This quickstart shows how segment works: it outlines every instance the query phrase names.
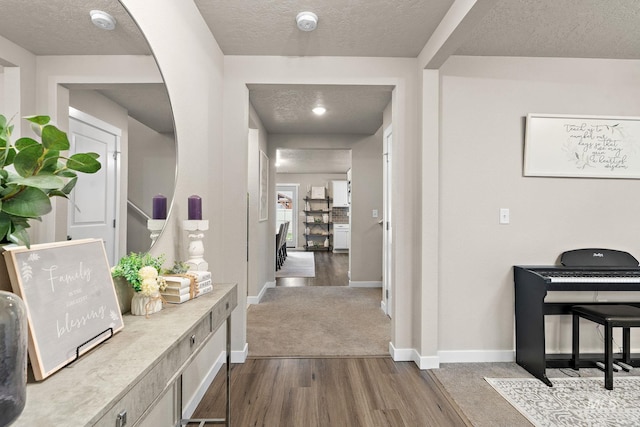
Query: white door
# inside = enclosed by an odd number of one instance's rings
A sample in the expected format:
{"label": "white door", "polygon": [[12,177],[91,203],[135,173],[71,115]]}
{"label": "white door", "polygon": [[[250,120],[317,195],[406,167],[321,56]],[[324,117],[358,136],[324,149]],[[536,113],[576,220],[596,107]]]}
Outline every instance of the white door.
{"label": "white door", "polygon": [[392,253],[392,154],[392,129],[390,125],[384,132],[383,143],[383,246],[383,298],[382,305],[387,315],[392,317],[392,268],[393,264]]}
{"label": "white door", "polygon": [[120,130],[76,110],[70,110],[69,130],[70,152],[94,152],[99,154],[99,160],[103,166],[96,174],[86,174],[78,173],[79,177],[77,184],[70,196],[68,211],[68,238],[76,240],[86,238],[99,238],[103,240],[110,265],[114,265],[117,259],[116,248],[116,205],[117,162],[115,158],[119,144]]}

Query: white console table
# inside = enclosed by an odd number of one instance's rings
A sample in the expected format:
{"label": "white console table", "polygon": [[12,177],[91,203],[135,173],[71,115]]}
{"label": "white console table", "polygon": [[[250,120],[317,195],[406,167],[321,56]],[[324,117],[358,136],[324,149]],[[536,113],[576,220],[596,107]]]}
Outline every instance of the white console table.
{"label": "white console table", "polygon": [[[124,329],[67,367],[40,382],[30,381],[27,385],[27,399],[25,409],[11,427],[36,426],[76,427],[81,426],[134,426],[141,422],[166,393],[177,387],[180,395],[182,373],[223,323],[227,322],[227,392],[229,391],[230,321],[231,312],[237,305],[237,286],[233,284],[214,284],[214,291],[182,304],[166,304],[163,310],[148,317],[124,314]],[[217,421],[229,425],[230,405],[227,393],[226,418]],[[183,421],[180,412],[174,421],[179,426]],[[121,419],[126,411],[126,425]],[[178,396],[178,408],[182,405]]]}

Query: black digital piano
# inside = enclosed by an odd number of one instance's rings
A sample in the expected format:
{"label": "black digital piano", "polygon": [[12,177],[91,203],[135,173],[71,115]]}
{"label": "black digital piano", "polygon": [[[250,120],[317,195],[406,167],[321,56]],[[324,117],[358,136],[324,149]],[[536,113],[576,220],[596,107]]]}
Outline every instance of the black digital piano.
{"label": "black digital piano", "polygon": [[[545,373],[545,368],[570,368],[570,355],[547,355],[545,349],[544,315],[570,314],[571,307],[578,302],[544,302],[548,291],[640,291],[640,267],[637,259],[626,252],[608,249],[578,249],[565,252],[560,256],[560,266],[514,266],[516,346],[516,362],[547,385],[553,386]],[[585,367],[593,365],[600,355],[583,358]],[[640,366],[640,359],[631,358],[631,366]],[[640,302],[625,301],[624,304],[640,306]],[[589,303],[579,302],[581,306]]]}

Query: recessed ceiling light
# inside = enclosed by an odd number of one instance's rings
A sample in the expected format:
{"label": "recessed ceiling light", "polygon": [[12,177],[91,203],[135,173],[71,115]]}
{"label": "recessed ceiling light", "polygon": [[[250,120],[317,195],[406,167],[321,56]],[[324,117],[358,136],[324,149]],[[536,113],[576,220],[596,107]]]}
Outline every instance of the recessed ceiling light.
{"label": "recessed ceiling light", "polygon": [[312,109],[312,112],[317,115],[322,115],[326,113],[326,108],[322,107],[323,106],[319,106]]}
{"label": "recessed ceiling light", "polygon": [[313,31],[317,26],[318,18],[316,14],[312,12],[300,12],[296,17],[296,21],[298,28],[302,31],[307,31],[305,32]]}
{"label": "recessed ceiling light", "polygon": [[92,23],[98,27],[105,30],[111,30],[115,29],[116,23],[115,18],[106,12],[98,10],[91,10],[90,13]]}

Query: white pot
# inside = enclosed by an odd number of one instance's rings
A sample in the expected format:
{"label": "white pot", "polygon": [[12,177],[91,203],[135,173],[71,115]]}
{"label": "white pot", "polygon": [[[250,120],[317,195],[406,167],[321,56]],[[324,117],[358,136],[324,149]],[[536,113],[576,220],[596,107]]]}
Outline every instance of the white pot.
{"label": "white pot", "polygon": [[139,293],[135,293],[131,301],[131,313],[134,315],[149,315],[157,312],[162,310],[162,299],[158,293],[152,296],[147,296]]}

